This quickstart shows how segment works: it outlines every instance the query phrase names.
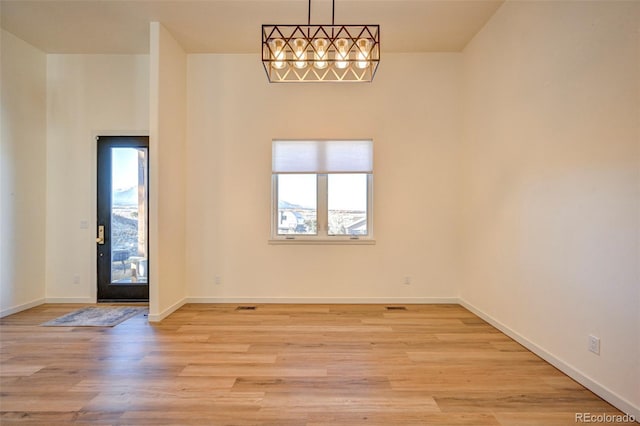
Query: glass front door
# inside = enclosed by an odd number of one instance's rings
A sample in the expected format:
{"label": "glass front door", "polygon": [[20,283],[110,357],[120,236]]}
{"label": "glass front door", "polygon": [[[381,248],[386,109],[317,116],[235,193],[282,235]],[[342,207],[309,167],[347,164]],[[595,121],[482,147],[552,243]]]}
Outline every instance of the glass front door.
{"label": "glass front door", "polygon": [[98,137],[98,234],[97,238],[98,301],[131,301],[148,300],[149,279],[148,270],[148,137]]}

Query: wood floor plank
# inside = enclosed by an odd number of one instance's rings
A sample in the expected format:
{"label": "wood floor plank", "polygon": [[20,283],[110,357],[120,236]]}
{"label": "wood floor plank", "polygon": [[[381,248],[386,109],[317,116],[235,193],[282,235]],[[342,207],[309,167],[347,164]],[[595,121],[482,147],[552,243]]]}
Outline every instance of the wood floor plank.
{"label": "wood floor plank", "polygon": [[[38,365],[18,364],[7,362],[3,363],[0,369],[0,376],[4,377],[17,376],[29,376],[42,369],[45,365]],[[9,361],[15,361],[15,356]]]}
{"label": "wood floor plank", "polygon": [[185,367],[179,374],[181,376],[203,376],[226,377],[244,377],[248,376],[271,377],[321,377],[327,375],[327,370],[323,368],[293,367],[295,368],[274,366],[250,365],[240,364],[222,365],[191,364]]}
{"label": "wood floor plank", "polygon": [[470,364],[474,365],[486,365],[497,364],[502,365],[512,363],[519,365],[529,362],[536,362],[540,359],[530,352],[506,352],[475,350],[471,350],[463,351],[449,351],[445,352],[439,351],[430,351],[418,352],[408,351],[407,354],[409,359],[414,362],[431,364],[436,363],[446,363],[450,365]]}
{"label": "wood floor plank", "polygon": [[467,414],[419,413],[407,413],[401,416],[401,423],[398,423],[398,416],[394,414],[378,413],[366,414],[344,413],[333,414],[329,413],[322,414],[310,415],[306,426],[360,425],[387,426],[391,425],[414,426],[436,425],[447,426],[500,426],[498,420],[492,414],[478,413]]}
{"label": "wood floor plank", "polygon": [[141,361],[141,363],[154,365],[160,363],[164,365],[171,364],[183,365],[192,364],[236,364],[240,363],[253,364],[271,364],[276,363],[277,355],[273,354],[256,354],[219,352],[185,351],[173,352],[169,353],[156,351],[151,354],[144,357]]}
{"label": "wood floor plank", "polygon": [[359,393],[347,393],[335,392],[330,394],[322,393],[303,394],[299,392],[292,393],[286,392],[267,392],[262,403],[262,411],[275,411],[298,412],[306,414],[317,413],[336,413],[345,409],[351,413],[393,413],[400,414],[410,412],[424,413],[433,412],[441,412],[433,398],[418,392],[407,392],[377,391],[379,392]]}
{"label": "wood floor plank", "polygon": [[568,394],[560,392],[532,392],[528,393],[522,392],[511,392],[497,391],[490,395],[484,392],[467,392],[463,394],[451,392],[443,393],[436,393],[434,397],[439,407],[445,412],[541,412],[545,413],[554,412],[567,412],[569,407],[580,407],[583,412],[606,412],[610,410],[617,411],[607,403],[594,395],[585,388]]}
{"label": "wood floor plank", "polygon": [[229,390],[236,384],[236,378],[232,377],[180,377],[154,378],[147,380],[141,380],[137,377],[125,378],[121,378],[114,380],[110,377],[104,377],[102,378],[95,378],[83,379],[70,388],[71,391],[89,392],[101,393],[99,392],[136,392],[139,390],[158,392],[166,391],[179,393],[187,396],[194,396],[221,390]]}
{"label": "wood floor plank", "polygon": [[3,392],[1,402],[2,412],[9,411],[18,411],[35,412],[42,411],[46,412],[67,411],[79,411],[97,395],[95,393],[87,392],[43,392],[37,389],[32,390],[6,393]]}
{"label": "wood floor plank", "polygon": [[231,410],[245,410],[256,411],[260,409],[264,396],[263,392],[242,392],[212,391],[198,395],[186,395],[180,392],[158,391],[114,392],[102,392],[86,403],[83,408],[92,411],[117,411],[123,408],[127,411],[160,411],[167,407],[178,410],[191,411],[195,414],[201,409]]}
{"label": "wood floor plank", "polygon": [[435,425],[514,426],[575,424],[575,413],[622,413],[467,310],[457,305],[403,305],[406,310],[388,310],[386,305],[281,305],[255,304],[256,310],[236,310],[236,304],[188,304],[158,324],[149,323],[142,314],[113,327],[44,327],[40,324],[77,309],[78,305],[42,305],[0,320],[0,424],[5,425],[225,425],[297,426],[346,425]]}
{"label": "wood floor plank", "polygon": [[254,377],[238,377],[233,385],[233,390],[243,391],[256,390],[262,390],[266,392],[275,392],[290,393],[299,392],[306,395],[323,393],[334,394],[339,392],[348,394],[365,393],[369,393],[382,390],[391,390],[391,384],[387,377],[365,377],[357,378],[324,376],[325,377],[280,377],[276,378]]}

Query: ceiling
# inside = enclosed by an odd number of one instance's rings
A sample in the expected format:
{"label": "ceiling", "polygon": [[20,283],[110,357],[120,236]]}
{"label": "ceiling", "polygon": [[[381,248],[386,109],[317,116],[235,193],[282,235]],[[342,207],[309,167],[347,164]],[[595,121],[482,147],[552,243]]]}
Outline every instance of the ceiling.
{"label": "ceiling", "polygon": [[[149,21],[160,21],[189,53],[251,53],[260,51],[260,25],[265,24],[306,24],[308,1],[304,0],[77,0],[69,1],[47,0],[0,0],[1,27],[47,53],[149,53]],[[381,24],[381,43],[384,52],[460,52],[498,9],[504,0],[336,0],[335,24]],[[331,0],[312,0],[311,23],[331,23]]]}

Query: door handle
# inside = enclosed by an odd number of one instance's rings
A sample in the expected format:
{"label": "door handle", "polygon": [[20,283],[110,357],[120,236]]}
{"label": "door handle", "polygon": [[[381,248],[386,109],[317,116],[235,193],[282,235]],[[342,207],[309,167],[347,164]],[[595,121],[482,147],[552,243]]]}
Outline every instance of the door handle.
{"label": "door handle", "polygon": [[104,243],[104,225],[99,225],[98,228],[98,236],[96,239],[97,244],[103,245]]}

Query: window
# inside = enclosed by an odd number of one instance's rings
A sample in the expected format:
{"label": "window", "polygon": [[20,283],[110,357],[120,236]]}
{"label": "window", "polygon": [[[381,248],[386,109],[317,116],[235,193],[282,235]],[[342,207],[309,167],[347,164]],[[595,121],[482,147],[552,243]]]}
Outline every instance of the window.
{"label": "window", "polygon": [[367,174],[329,174],[327,177],[327,206],[328,220],[327,222],[329,235],[368,235],[368,202],[368,183]]}
{"label": "window", "polygon": [[272,147],[272,242],[336,242],[359,243],[373,242],[372,204],[373,182],[373,144],[371,140],[353,140],[345,141],[323,140],[274,140]]}
{"label": "window", "polygon": [[277,235],[317,235],[317,174],[282,174],[277,177]]}

